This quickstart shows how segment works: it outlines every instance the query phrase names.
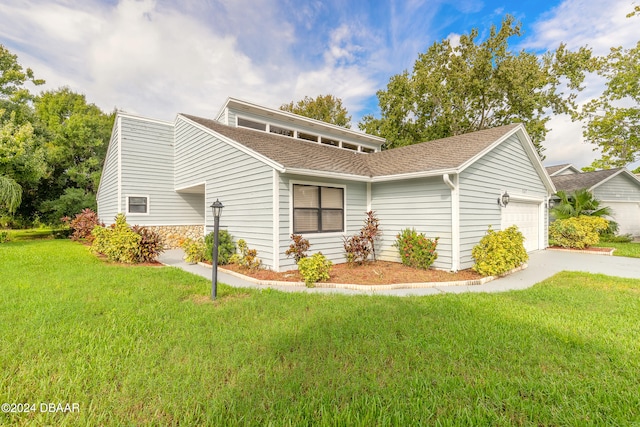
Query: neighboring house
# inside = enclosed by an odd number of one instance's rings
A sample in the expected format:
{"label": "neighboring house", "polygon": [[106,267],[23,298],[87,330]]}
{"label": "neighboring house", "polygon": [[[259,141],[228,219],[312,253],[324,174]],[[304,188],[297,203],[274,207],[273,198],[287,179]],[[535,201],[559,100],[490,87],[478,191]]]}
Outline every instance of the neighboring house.
{"label": "neighboring house", "polygon": [[640,235],[640,179],[626,168],[620,168],[590,172],[582,172],[571,165],[559,165],[546,168],[555,186],[558,191],[571,192],[580,189],[587,189],[605,206],[611,207],[612,213],[611,217],[619,224],[619,234]]}
{"label": "neighboring house", "polygon": [[551,177],[556,176],[574,174],[581,173],[581,170],[578,169],[571,164],[562,164],[558,165],[546,167],[547,172]]}
{"label": "neighboring house", "polygon": [[[358,233],[369,210],[377,212],[382,233],[376,249],[381,259],[399,261],[397,249],[392,246],[398,233],[404,228],[412,227],[432,238],[439,236],[437,268],[455,271],[473,266],[471,251],[491,226],[495,231],[516,223],[526,237],[525,245],[529,252],[547,247],[547,200],[555,190],[522,124],[515,124],[389,150],[381,151],[384,139],[235,99],[228,99],[215,121],[179,113],[174,122],[164,122],[121,113],[117,114],[98,193],[98,214],[105,223],[110,223],[118,212],[126,213],[129,223],[152,227],[161,232],[168,244],[175,245],[184,236],[201,236],[212,229],[213,221],[210,206],[217,198],[224,204],[220,225],[237,239],[245,239],[250,247],[255,249],[266,267],[279,271],[295,268],[294,260],[284,256],[292,233],[301,234],[311,242],[311,253],[320,251],[335,263],[344,262],[343,237]],[[498,200],[507,191],[511,201],[505,208],[499,205]]]}

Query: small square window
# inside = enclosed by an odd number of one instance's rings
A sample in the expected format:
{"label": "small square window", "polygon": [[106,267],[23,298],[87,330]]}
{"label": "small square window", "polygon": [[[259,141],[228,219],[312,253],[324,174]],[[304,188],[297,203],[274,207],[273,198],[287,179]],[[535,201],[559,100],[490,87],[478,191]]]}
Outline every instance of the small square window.
{"label": "small square window", "polygon": [[128,197],[128,213],[140,214],[144,214],[148,213],[148,198],[146,197],[134,196],[136,197]]}

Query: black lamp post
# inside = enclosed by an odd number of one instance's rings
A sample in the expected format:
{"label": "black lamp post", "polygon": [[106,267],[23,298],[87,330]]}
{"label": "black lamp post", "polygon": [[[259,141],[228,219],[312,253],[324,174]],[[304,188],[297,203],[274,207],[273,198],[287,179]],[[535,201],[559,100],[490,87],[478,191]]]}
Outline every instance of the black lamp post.
{"label": "black lamp post", "polygon": [[218,252],[218,247],[219,241],[218,237],[219,233],[219,219],[221,215],[222,210],[225,206],[217,199],[211,206],[214,219],[214,244],[212,250],[212,292],[211,299],[215,301],[217,294],[217,286]]}

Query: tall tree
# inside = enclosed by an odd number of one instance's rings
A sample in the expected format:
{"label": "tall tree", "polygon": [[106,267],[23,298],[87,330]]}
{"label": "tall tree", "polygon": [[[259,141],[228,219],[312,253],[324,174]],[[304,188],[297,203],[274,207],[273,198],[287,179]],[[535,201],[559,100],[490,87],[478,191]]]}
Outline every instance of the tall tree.
{"label": "tall tree", "polygon": [[[574,99],[584,79],[583,70],[590,61],[591,53],[586,47],[570,53],[563,44],[554,52],[541,57],[525,51],[513,52],[508,43],[511,38],[521,36],[521,25],[507,14],[498,30],[494,25],[487,40],[480,42],[477,28],[460,37],[458,46],[446,39],[434,44],[416,60],[412,72],[406,71],[391,78],[386,89],[377,92],[382,117],[365,116],[359,126],[364,131],[387,138],[387,148],[412,144],[517,122],[524,123],[540,155],[543,149],[541,145],[547,131],[548,111],[565,114],[575,110]],[[572,91],[566,96],[560,90],[565,84]]]}
{"label": "tall tree", "polygon": [[[587,141],[596,145],[601,149],[602,157],[592,163],[592,167],[602,169],[614,167],[621,167],[640,159],[640,40],[635,47],[626,50],[621,47],[612,48],[610,52],[606,57],[598,58],[597,73],[608,80],[601,96],[585,105],[579,118],[588,121],[582,133]],[[626,17],[632,17],[640,12],[640,6],[636,6],[634,11]]]}
{"label": "tall tree", "polygon": [[303,99],[296,102],[291,102],[280,106],[280,110],[286,111],[346,128],[350,128],[351,117],[346,109],[342,104],[342,100],[332,95],[318,95],[315,99],[307,96]]}
{"label": "tall tree", "polygon": [[48,220],[54,221],[62,216],[75,214],[85,207],[95,208],[95,195],[99,181],[114,118],[114,114],[105,114],[96,106],[87,102],[83,94],[76,93],[67,88],[61,88],[57,90],[44,92],[35,98],[35,113],[40,124],[44,127],[47,144],[47,161],[52,172],[50,178],[46,180],[43,191],[41,191],[42,201],[40,208],[49,215]]}
{"label": "tall tree", "polygon": [[44,80],[36,79],[31,69],[24,69],[19,63],[16,55],[12,54],[7,48],[0,44],[0,209],[4,208],[13,213],[22,202],[23,184],[33,184],[44,174],[44,161],[40,148],[36,146],[32,127],[28,120],[32,117],[29,103],[32,99],[32,95],[25,85],[29,83],[36,85],[44,84]]}

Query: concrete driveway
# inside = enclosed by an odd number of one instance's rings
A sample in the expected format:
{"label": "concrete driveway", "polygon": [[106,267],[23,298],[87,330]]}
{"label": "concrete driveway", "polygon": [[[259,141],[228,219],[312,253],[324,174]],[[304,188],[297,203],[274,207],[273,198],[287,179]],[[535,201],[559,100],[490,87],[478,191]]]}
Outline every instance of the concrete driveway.
{"label": "concrete driveway", "polygon": [[[466,286],[442,286],[413,289],[401,289],[373,291],[361,291],[345,289],[319,288],[309,288],[302,286],[263,286],[220,272],[218,276],[218,281],[234,287],[243,287],[263,289],[267,287],[287,292],[358,294],[369,294],[402,296],[415,295],[429,295],[447,293],[480,292],[497,292],[524,289],[532,286],[561,271],[577,271],[628,278],[640,279],[640,258],[631,258],[597,255],[591,254],[547,250],[531,253],[527,268],[506,277],[495,280],[482,285]],[[160,262],[211,279],[211,269],[198,265],[190,265],[182,260],[183,250],[168,250],[159,257]]]}

